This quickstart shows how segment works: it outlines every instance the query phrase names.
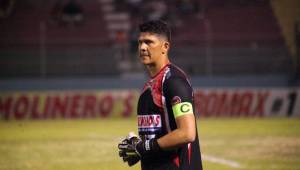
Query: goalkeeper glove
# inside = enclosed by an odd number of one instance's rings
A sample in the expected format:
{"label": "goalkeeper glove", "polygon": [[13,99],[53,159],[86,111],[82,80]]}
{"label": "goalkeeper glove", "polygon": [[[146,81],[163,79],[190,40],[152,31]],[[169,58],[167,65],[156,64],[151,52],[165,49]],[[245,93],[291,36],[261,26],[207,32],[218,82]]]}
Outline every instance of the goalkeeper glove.
{"label": "goalkeeper glove", "polygon": [[135,149],[136,144],[142,141],[141,140],[141,139],[132,132],[126,137],[126,138],[122,140],[122,142],[118,144],[119,152],[119,156],[123,158],[123,161],[128,163],[129,166],[133,166],[135,164],[140,160],[140,156],[138,154]]}
{"label": "goalkeeper glove", "polygon": [[140,157],[147,157],[155,154],[161,151],[161,149],[157,141],[157,139],[152,138],[152,139],[139,142],[140,143],[137,143],[135,147],[136,151]]}
{"label": "goalkeeper glove", "polygon": [[154,154],[160,151],[161,151],[161,149],[157,141],[157,139],[152,139],[143,141],[138,137],[132,133],[128,135],[128,137],[121,142],[118,147],[119,147],[120,151],[120,156],[123,155],[127,155],[122,157],[126,159],[126,156],[134,156],[135,157],[137,156],[142,157],[146,157]]}

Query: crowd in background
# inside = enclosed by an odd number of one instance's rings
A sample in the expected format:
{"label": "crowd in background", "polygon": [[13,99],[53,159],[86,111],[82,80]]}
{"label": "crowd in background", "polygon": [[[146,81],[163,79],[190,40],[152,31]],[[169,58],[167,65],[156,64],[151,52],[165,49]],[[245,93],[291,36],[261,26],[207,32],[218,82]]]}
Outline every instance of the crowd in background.
{"label": "crowd in background", "polygon": [[84,15],[83,14],[83,10],[80,4],[75,0],[70,0],[64,3],[63,2],[63,1],[58,0],[54,5],[51,11],[51,15],[54,20],[63,25],[70,24],[78,25],[82,23]]}
{"label": "crowd in background", "polygon": [[15,2],[15,0],[0,0],[0,18],[5,18],[9,17],[12,13],[14,8]]}

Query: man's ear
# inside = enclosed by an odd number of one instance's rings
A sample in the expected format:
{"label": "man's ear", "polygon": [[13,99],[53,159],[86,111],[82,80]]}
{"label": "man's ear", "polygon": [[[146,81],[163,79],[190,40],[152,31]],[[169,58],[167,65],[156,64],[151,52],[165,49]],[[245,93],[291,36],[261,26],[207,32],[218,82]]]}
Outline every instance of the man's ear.
{"label": "man's ear", "polygon": [[170,47],[170,43],[167,41],[165,41],[163,45],[164,48],[166,52],[168,51]]}

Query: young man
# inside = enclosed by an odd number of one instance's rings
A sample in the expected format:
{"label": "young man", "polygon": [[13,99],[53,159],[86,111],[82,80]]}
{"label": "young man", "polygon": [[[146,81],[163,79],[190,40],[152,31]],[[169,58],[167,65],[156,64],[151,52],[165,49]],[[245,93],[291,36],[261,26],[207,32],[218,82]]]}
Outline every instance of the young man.
{"label": "young man", "polygon": [[168,54],[170,47],[170,30],[165,22],[159,21],[150,21],[140,25],[140,32],[138,41],[139,45],[139,58],[142,64],[144,64],[151,78],[145,85],[139,99],[137,111],[138,117],[138,126],[139,136],[135,136],[131,134],[118,145],[119,149],[119,153],[123,160],[131,166],[141,160],[141,166],[142,170],[202,170],[202,164],[194,111],[193,91],[190,83],[183,71],[169,61]]}

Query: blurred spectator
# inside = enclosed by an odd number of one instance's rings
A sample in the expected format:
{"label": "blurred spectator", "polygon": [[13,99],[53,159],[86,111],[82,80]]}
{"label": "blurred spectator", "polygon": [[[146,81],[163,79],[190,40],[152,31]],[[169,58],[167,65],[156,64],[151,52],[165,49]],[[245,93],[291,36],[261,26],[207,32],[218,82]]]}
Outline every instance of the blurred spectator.
{"label": "blurred spectator", "polygon": [[82,22],[83,18],[83,11],[81,7],[76,1],[77,0],[71,0],[63,7],[62,14],[62,21],[68,24],[80,24]]}
{"label": "blurred spectator", "polygon": [[115,34],[115,43],[114,45],[115,57],[119,62],[118,61],[118,66],[120,70],[120,71],[125,72],[129,71],[129,70],[131,66],[130,61],[128,57],[128,36],[126,31],[122,30],[118,30]]}
{"label": "blurred spectator", "polygon": [[133,61],[131,62],[136,61],[137,52],[138,46],[138,41],[137,41],[139,33],[138,27],[140,20],[138,17],[134,17],[136,18],[132,18],[131,23],[131,28],[129,32],[129,38],[128,36],[129,44],[129,50],[130,60]]}
{"label": "blurred spectator", "polygon": [[128,37],[126,32],[122,30],[118,30],[115,34],[115,48],[118,54],[118,59],[121,61],[127,60],[127,53],[128,49],[127,45],[128,47],[127,41],[128,43]]}
{"label": "blurred spectator", "polygon": [[50,14],[52,19],[57,22],[61,22],[62,14],[63,5],[61,0],[57,0],[54,5],[52,9],[51,10]]}
{"label": "blurred spectator", "polygon": [[140,15],[141,6],[141,2],[142,4],[143,0],[127,0],[127,4],[130,11],[130,14],[133,15]]}
{"label": "blurred spectator", "polygon": [[176,2],[178,7],[179,7],[180,12],[184,14],[188,14],[193,12],[193,8],[194,8],[191,0],[177,0],[177,2]]}
{"label": "blurred spectator", "polygon": [[150,1],[146,4],[145,9],[145,13],[144,20],[162,20],[166,19],[167,15],[168,8],[167,7],[165,3],[165,1],[157,0],[153,0],[155,1]]}
{"label": "blurred spectator", "polygon": [[15,1],[13,0],[0,0],[0,18],[5,18],[11,15],[12,11],[14,7]]}
{"label": "blurred spectator", "polygon": [[201,6],[200,0],[192,0],[192,2],[193,12],[197,14],[201,12],[200,10],[202,9],[200,8]]}
{"label": "blurred spectator", "polygon": [[115,10],[119,12],[121,11],[125,11],[128,10],[127,7],[127,1],[125,0],[115,0],[113,1],[115,8]]}

